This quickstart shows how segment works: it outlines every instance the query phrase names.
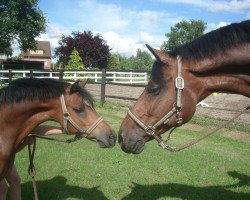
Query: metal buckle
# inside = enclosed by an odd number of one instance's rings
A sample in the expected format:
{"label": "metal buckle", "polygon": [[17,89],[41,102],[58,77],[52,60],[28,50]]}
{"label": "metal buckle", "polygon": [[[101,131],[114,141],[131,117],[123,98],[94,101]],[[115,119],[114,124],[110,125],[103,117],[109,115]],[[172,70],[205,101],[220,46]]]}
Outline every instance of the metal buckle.
{"label": "metal buckle", "polygon": [[150,126],[148,126],[146,130],[145,129],[146,133],[150,136],[153,136],[155,133],[155,131],[154,127]]}
{"label": "metal buckle", "polygon": [[176,88],[181,90],[184,89],[184,79],[181,77],[176,77],[175,84]]}

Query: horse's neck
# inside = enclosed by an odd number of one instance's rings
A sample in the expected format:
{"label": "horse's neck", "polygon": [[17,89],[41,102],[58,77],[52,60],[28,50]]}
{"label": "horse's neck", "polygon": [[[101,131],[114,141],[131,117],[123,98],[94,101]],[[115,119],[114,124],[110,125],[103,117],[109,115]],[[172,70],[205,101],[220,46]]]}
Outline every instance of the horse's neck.
{"label": "horse's neck", "polygon": [[[0,126],[6,130],[11,128],[12,132],[11,135],[15,135],[16,139],[16,145],[20,143],[32,130],[34,127],[40,124],[45,121],[50,120],[59,120],[56,118],[57,114],[57,105],[59,101],[57,100],[49,100],[47,101],[39,102],[39,101],[15,103],[13,105],[5,106],[5,111],[6,115],[5,116],[6,120],[5,127]],[[13,125],[13,119],[15,119],[15,123]]]}
{"label": "horse's neck", "polygon": [[202,86],[205,88],[204,93],[201,98],[202,98],[208,94],[214,92],[222,91],[231,93],[235,93],[244,95],[250,98],[250,57],[247,52],[250,52],[250,45],[247,45],[229,50],[219,55],[219,54],[211,58],[207,58],[195,63],[193,67],[190,71],[204,83]]}

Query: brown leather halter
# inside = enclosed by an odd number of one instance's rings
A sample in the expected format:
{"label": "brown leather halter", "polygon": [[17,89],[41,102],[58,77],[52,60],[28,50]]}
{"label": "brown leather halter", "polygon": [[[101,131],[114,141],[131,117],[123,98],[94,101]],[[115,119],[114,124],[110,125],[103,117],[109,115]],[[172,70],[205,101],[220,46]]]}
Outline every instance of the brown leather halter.
{"label": "brown leather halter", "polygon": [[147,134],[148,135],[154,137],[154,139],[156,139],[160,146],[161,146],[171,151],[174,150],[172,149],[174,148],[162,143],[164,142],[161,137],[155,134],[156,129],[161,125],[163,124],[166,125],[169,121],[172,116],[176,114],[177,122],[177,126],[175,127],[182,125],[183,120],[182,119],[180,116],[181,108],[182,108],[181,99],[182,95],[182,91],[184,88],[184,79],[182,78],[182,74],[181,70],[182,68],[181,61],[181,57],[179,56],[177,56],[177,76],[175,80],[176,94],[176,101],[173,105],[173,108],[157,122],[153,125],[147,125],[140,120],[138,116],[137,116],[130,110],[129,109],[128,114]]}
{"label": "brown leather halter", "polygon": [[70,114],[67,109],[65,102],[64,96],[63,93],[60,97],[60,100],[62,108],[64,120],[63,127],[66,133],[68,133],[68,128],[67,130],[68,124],[68,122],[77,130],[80,132],[74,136],[76,137],[71,140],[77,140],[83,138],[87,138],[96,127],[103,121],[102,117],[99,117],[87,130],[83,130],[71,117]]}

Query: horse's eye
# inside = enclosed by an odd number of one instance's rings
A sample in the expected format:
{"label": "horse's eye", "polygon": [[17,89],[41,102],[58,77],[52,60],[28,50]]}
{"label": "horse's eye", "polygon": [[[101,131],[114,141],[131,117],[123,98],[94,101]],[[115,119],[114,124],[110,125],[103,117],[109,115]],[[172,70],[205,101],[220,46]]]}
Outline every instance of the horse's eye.
{"label": "horse's eye", "polygon": [[85,111],[81,108],[79,107],[75,107],[73,108],[74,112],[75,112],[79,114]]}
{"label": "horse's eye", "polygon": [[160,93],[161,87],[159,85],[155,84],[153,85],[149,85],[147,88],[147,92],[154,95],[158,95]]}

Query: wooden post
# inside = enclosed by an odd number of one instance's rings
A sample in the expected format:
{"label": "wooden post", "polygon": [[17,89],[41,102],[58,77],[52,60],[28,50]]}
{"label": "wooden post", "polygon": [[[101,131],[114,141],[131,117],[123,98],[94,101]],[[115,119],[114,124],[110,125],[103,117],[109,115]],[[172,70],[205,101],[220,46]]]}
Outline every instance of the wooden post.
{"label": "wooden post", "polygon": [[12,81],[12,71],[13,70],[9,69],[9,81],[8,79],[9,83]]}
{"label": "wooden post", "polygon": [[102,70],[102,75],[101,90],[101,105],[102,107],[105,102],[105,94],[106,80],[106,70],[104,67]]}
{"label": "wooden post", "polygon": [[59,80],[63,80],[63,71],[65,70],[61,69],[59,73]]}
{"label": "wooden post", "polygon": [[30,72],[30,78],[34,78],[33,69],[31,69]]}

